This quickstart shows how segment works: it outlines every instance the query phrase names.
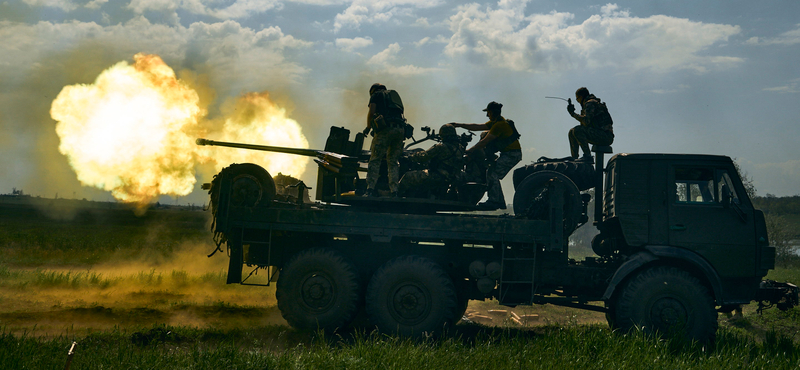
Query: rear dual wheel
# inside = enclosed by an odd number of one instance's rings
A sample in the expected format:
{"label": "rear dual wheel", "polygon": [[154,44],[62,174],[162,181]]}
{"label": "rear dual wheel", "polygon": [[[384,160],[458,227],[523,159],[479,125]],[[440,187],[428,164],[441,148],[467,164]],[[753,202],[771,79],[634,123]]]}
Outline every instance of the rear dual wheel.
{"label": "rear dual wheel", "polygon": [[277,284],[276,295],[279,310],[286,321],[295,328],[317,330],[315,329],[332,330],[350,325],[361,306],[361,283],[355,266],[340,254],[332,250],[320,248],[313,248],[298,253],[282,268]]}

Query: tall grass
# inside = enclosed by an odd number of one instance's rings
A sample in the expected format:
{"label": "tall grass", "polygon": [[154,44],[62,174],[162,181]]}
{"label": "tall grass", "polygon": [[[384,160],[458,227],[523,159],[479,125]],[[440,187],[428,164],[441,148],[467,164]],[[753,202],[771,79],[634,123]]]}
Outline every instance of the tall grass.
{"label": "tall grass", "polygon": [[443,338],[415,341],[372,333],[348,333],[327,336],[321,333],[302,333],[280,327],[265,327],[232,331],[203,330],[181,327],[158,326],[134,332],[116,331],[92,334],[82,338],[65,336],[44,341],[29,335],[17,336],[0,333],[0,369],[62,368],[72,339],[79,343],[71,366],[76,369],[96,369],[115,368],[138,369],[174,368],[191,369],[462,369],[621,369],[730,369],[734,368],[795,369],[800,365],[800,347],[776,333],[771,340],[759,342],[739,333],[722,330],[714,346],[704,347],[693,343],[659,340],[641,334],[619,335],[599,326],[546,327],[536,331],[492,330],[468,327]]}
{"label": "tall grass", "polygon": [[65,271],[37,269],[33,270],[23,270],[10,268],[0,263],[0,287],[14,288],[18,289],[41,288],[79,289],[88,288],[106,289],[122,284],[131,283],[152,288],[159,287],[179,288],[203,283],[220,284],[225,284],[226,275],[221,272],[194,275],[182,270],[173,270],[165,272],[158,272],[154,269],[147,271],[141,271],[131,275],[120,275],[110,276],[91,271]]}
{"label": "tall grass", "polygon": [[137,217],[129,210],[85,211],[72,219],[66,220],[52,219],[32,209],[21,210],[0,205],[0,264],[33,266],[52,265],[92,265],[104,262],[135,259],[144,256],[155,258],[169,258],[183,242],[210,242],[211,234],[207,229],[205,219],[209,215],[199,212],[182,212],[150,211],[141,217]]}

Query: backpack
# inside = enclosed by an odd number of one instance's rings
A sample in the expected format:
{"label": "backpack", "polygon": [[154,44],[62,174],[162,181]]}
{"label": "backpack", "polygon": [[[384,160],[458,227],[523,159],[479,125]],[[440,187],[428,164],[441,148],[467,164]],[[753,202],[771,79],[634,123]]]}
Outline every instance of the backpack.
{"label": "backpack", "polygon": [[491,153],[495,153],[503,149],[515,141],[522,137],[516,128],[513,120],[506,120],[513,132],[509,137],[503,138],[498,138],[492,141],[485,147],[485,151],[487,154]]}
{"label": "backpack", "polygon": [[404,111],[404,107],[400,95],[394,90],[386,90],[383,94],[383,104],[386,110],[387,115],[394,116],[394,120],[399,126],[402,122],[401,126],[404,130],[404,138],[408,139],[412,137],[414,128],[409,124],[407,122],[403,115]]}
{"label": "backpack", "polygon": [[602,102],[596,98],[597,104],[593,104],[594,108],[590,110],[592,111],[587,110],[586,114],[589,122],[593,127],[604,130],[608,131],[612,131],[613,120],[607,108],[606,103]]}

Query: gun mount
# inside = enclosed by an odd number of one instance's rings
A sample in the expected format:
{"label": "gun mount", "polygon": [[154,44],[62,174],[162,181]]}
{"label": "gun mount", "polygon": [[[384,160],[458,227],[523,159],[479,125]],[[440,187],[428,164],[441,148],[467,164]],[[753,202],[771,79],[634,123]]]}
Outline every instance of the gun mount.
{"label": "gun mount", "polygon": [[[434,213],[438,211],[465,211],[474,210],[474,206],[483,194],[485,187],[463,184],[461,194],[455,189],[444,189],[440,194],[432,195],[426,199],[414,198],[364,198],[357,196],[363,193],[366,187],[365,173],[370,154],[369,150],[363,150],[364,134],[359,132],[351,142],[350,131],[340,127],[331,127],[324,150],[282,147],[218,141],[200,138],[195,141],[198,146],[215,146],[263,151],[313,157],[318,166],[316,197],[318,201],[352,205],[364,210],[384,210],[389,209],[402,213]],[[221,177],[228,174],[232,177],[232,195],[241,205],[266,206],[275,199],[274,182],[267,171],[255,164],[233,164],[216,176]],[[442,141],[435,131],[425,126],[426,136],[419,140],[414,140],[406,148],[428,141]],[[384,161],[376,189],[388,192],[387,166]],[[401,158],[401,177],[406,172],[413,169],[413,164]],[[460,138],[462,145],[466,145],[471,139],[471,134],[462,134]],[[204,189],[212,189],[212,184],[204,184]],[[293,204],[297,199],[282,199]]]}

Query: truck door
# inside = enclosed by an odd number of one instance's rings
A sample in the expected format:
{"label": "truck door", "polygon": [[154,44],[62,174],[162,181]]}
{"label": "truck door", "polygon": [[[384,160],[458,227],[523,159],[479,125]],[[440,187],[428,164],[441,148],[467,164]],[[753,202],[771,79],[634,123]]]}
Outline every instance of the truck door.
{"label": "truck door", "polygon": [[[753,209],[749,202],[742,202],[740,198],[747,196],[738,192],[727,169],[722,168],[694,166],[672,166],[670,173],[671,198],[669,202],[669,215],[668,232],[670,245],[692,250],[704,257],[717,271],[722,278],[752,276],[756,268],[756,247]],[[731,192],[732,199],[729,207],[722,204],[725,187]]]}

